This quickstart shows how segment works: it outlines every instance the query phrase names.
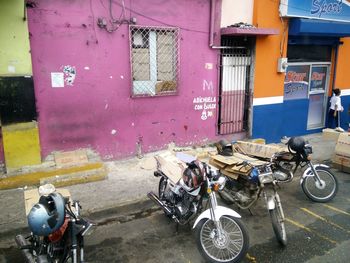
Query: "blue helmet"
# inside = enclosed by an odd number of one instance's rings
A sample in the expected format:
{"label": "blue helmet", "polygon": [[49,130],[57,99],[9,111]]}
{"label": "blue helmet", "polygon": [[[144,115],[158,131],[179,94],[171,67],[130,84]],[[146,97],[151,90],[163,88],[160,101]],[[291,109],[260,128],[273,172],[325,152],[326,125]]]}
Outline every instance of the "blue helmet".
{"label": "blue helmet", "polygon": [[27,217],[30,230],[32,231],[34,235],[47,236],[52,233],[59,229],[62,225],[64,221],[65,215],[65,201],[62,195],[58,193],[52,193],[47,196],[41,196],[38,203],[33,206]]}

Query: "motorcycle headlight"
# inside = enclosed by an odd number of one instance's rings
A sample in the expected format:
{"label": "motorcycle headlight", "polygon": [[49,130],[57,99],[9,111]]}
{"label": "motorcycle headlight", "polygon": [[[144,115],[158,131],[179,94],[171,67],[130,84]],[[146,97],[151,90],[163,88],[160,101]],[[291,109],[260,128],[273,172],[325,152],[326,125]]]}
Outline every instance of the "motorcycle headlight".
{"label": "motorcycle headlight", "polygon": [[272,183],[274,181],[273,174],[271,173],[263,173],[258,175],[259,179],[259,180],[261,184]]}
{"label": "motorcycle headlight", "polygon": [[226,180],[227,180],[226,177],[222,176],[220,176],[217,181],[218,185],[219,185],[219,189],[218,189],[219,191],[223,190],[224,186],[225,188]]}

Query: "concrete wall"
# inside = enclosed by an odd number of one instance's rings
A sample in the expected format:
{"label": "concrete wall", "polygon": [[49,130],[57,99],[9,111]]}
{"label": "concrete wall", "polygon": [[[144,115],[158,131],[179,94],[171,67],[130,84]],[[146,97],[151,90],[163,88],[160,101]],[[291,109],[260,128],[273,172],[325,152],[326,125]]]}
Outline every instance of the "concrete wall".
{"label": "concrete wall", "polygon": [[[32,67],[29,40],[28,25],[25,19],[25,5],[23,0],[16,0],[10,1],[4,0],[0,0],[0,63],[0,77],[27,76],[32,74]],[[6,162],[7,169],[17,168],[24,165],[28,165],[40,163],[40,149],[38,139],[38,129],[35,123],[28,123],[26,124],[20,124],[9,127],[0,127],[0,164]],[[6,101],[2,101],[0,97],[1,103],[7,103]]]}
{"label": "concrete wall", "polygon": [[[137,144],[141,145],[143,153],[166,147],[171,141],[179,145],[188,145],[216,139],[216,109],[207,111],[207,118],[202,118],[203,110],[195,110],[195,106],[200,104],[204,107],[203,97],[216,98],[218,81],[217,62],[218,52],[209,48],[210,8],[210,0],[155,0],[145,1],[141,0],[125,1],[125,18],[136,17],[138,25],[153,26],[172,26],[180,28],[180,76],[177,96],[131,98],[130,43],[128,25],[123,24],[111,34],[97,26],[97,17],[109,18],[109,1],[88,1],[80,0],[72,1],[38,0],[35,7],[28,9],[29,25],[31,40],[33,71],[38,112],[41,149],[44,157],[54,150],[68,150],[89,147],[97,151],[104,159],[125,157],[137,153]],[[65,65],[75,69],[76,73],[73,83],[60,88],[52,88],[51,73],[62,73]],[[112,12],[117,19],[122,13],[120,2],[114,1]]]}
{"label": "concrete wall", "polygon": [[0,0],[0,23],[1,27],[0,34],[0,75],[32,75],[32,70],[29,41],[27,21],[23,21],[24,15],[24,0],[14,0],[10,1],[6,0]]}
{"label": "concrete wall", "polygon": [[236,23],[242,22],[250,24],[252,24],[253,20],[253,12],[254,0],[223,0],[222,3],[222,12],[221,27],[226,27]]}

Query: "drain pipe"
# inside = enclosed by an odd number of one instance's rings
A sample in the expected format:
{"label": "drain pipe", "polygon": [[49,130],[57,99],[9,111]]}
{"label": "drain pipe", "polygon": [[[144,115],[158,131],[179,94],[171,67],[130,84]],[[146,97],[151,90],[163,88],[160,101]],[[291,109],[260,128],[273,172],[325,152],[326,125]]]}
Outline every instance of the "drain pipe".
{"label": "drain pipe", "polygon": [[209,46],[212,47],[214,46],[214,30],[215,18],[216,4],[216,0],[211,0],[210,5],[211,10],[210,15],[210,30],[209,35],[210,33],[209,42]]}
{"label": "drain pipe", "polygon": [[[216,17],[216,15],[215,15],[219,4],[220,8],[221,6],[222,0],[210,0],[210,19],[209,38],[209,47],[213,49],[229,49],[233,47],[223,46],[215,46],[214,43],[215,25],[216,19],[220,20],[221,17]],[[221,15],[221,12],[220,13]]]}

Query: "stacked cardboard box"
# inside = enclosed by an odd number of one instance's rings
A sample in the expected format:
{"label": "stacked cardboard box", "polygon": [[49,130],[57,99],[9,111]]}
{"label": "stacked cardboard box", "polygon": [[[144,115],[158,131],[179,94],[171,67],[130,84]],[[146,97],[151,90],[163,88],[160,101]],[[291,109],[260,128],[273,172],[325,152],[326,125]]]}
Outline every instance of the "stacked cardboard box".
{"label": "stacked cardboard box", "polygon": [[350,133],[348,133],[344,132],[339,134],[338,140],[336,145],[335,152],[333,159],[333,167],[345,172],[350,173]]}
{"label": "stacked cardboard box", "polygon": [[327,128],[322,130],[322,138],[326,140],[333,140],[337,141],[341,132],[339,132],[334,129]]}
{"label": "stacked cardboard box", "polygon": [[271,158],[273,154],[277,152],[288,151],[287,147],[283,145],[271,144],[263,144],[251,142],[243,141],[237,141],[237,143],[233,145],[233,150],[237,152],[237,149],[243,153],[249,155],[267,159]]}
{"label": "stacked cardboard box", "polygon": [[239,174],[245,175],[249,175],[250,172],[253,166],[256,166],[266,164],[266,162],[238,153],[233,153],[233,156],[228,156],[216,155],[211,157],[209,161],[210,164],[219,169],[220,169],[221,173],[234,179],[238,179],[237,178]]}

